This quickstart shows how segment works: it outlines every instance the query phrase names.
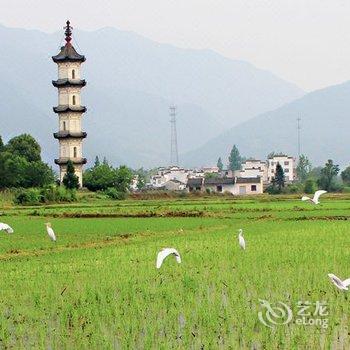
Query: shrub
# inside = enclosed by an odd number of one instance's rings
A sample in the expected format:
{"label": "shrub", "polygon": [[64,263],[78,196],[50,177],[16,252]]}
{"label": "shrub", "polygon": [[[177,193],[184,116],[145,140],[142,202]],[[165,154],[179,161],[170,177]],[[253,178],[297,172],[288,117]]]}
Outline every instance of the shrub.
{"label": "shrub", "polygon": [[111,199],[117,200],[121,200],[126,198],[126,194],[125,192],[121,192],[116,189],[117,188],[112,187],[107,189],[103,192],[103,193],[109,197]]}
{"label": "shrub", "polygon": [[22,189],[17,192],[15,196],[14,202],[17,204],[24,205],[35,205],[40,204],[40,203],[42,199],[39,189],[31,188],[29,189]]}
{"label": "shrub", "polygon": [[76,190],[69,190],[62,186],[50,186],[52,187],[48,187],[41,190],[42,200],[42,201],[46,203],[55,202],[72,202],[77,200],[76,194]]}
{"label": "shrub", "polygon": [[288,184],[287,186],[283,188],[281,193],[286,194],[294,194],[302,192],[301,186],[297,184]]}
{"label": "shrub", "polygon": [[275,184],[272,184],[268,186],[265,190],[266,193],[271,194],[279,194],[282,192],[278,189],[279,188],[273,185]]}
{"label": "shrub", "polygon": [[68,202],[76,201],[76,190],[67,190],[62,186],[56,187],[52,186],[42,189],[34,188],[26,189],[22,189],[17,192],[14,200],[15,204],[26,205],[37,205],[43,203]]}
{"label": "shrub", "polygon": [[304,192],[308,194],[313,194],[317,189],[317,185],[315,181],[316,180],[311,179],[307,179],[309,180],[306,180],[304,188]]}

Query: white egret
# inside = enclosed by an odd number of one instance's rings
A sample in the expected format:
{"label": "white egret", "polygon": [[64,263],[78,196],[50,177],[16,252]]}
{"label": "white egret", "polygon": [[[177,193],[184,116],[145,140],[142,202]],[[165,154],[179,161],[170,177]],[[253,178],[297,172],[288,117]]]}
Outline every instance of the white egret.
{"label": "white egret", "polygon": [[56,236],[51,226],[51,223],[46,223],[45,226],[46,224],[46,229],[49,236],[52,241],[56,242]]}
{"label": "white egret", "polygon": [[319,190],[317,191],[316,191],[313,198],[311,198],[307,196],[304,196],[300,199],[303,201],[309,201],[315,204],[316,205],[320,203],[319,201],[319,197],[324,194],[328,192],[324,190]]}
{"label": "white egret", "polygon": [[331,280],[334,285],[338,288],[342,290],[348,290],[348,286],[350,285],[350,278],[347,279],[342,281],[342,280],[333,274],[328,274],[328,276]]}
{"label": "white egret", "polygon": [[0,231],[4,231],[8,233],[8,234],[12,234],[14,231],[8,224],[4,223],[0,223]]}
{"label": "white egret", "polygon": [[244,250],[245,250],[246,246],[245,240],[243,236],[243,231],[244,230],[240,229],[239,229],[238,233],[239,231],[238,239],[240,247]]}
{"label": "white egret", "polygon": [[172,248],[165,248],[159,252],[157,256],[156,267],[158,269],[160,268],[164,260],[170,255],[174,255],[177,262],[177,263],[181,263],[181,257],[179,253],[176,249]]}

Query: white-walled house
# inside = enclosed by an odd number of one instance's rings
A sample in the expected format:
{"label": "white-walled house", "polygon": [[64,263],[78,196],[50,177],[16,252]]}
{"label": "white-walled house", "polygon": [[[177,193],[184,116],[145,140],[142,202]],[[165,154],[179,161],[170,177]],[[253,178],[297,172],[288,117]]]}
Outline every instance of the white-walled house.
{"label": "white-walled house", "polygon": [[199,191],[205,191],[209,190],[210,192],[223,193],[227,192],[235,195],[258,194],[263,194],[263,183],[261,177],[249,178],[231,177],[220,178],[194,179],[189,179],[187,184],[187,188],[188,192]]}
{"label": "white-walled house", "polygon": [[277,164],[281,165],[283,169],[285,177],[286,182],[291,182],[295,180],[296,176],[295,165],[295,160],[293,157],[285,155],[276,155],[274,156],[269,158],[268,161],[268,175],[267,173],[268,181],[270,182],[274,179],[276,170]]}
{"label": "white-walled house", "polygon": [[162,188],[163,188],[168,191],[181,191],[186,189],[186,184],[178,180],[174,179],[167,181]]}
{"label": "white-walled house", "polygon": [[262,178],[258,176],[259,177],[254,177],[246,178],[240,177],[236,178],[235,187],[235,193],[233,193],[239,195],[243,195],[250,194],[248,195],[258,194],[262,194],[264,189],[263,188],[263,180]]}
{"label": "white-walled house", "polygon": [[153,175],[150,180],[150,185],[155,188],[163,187],[165,184],[171,180],[177,180],[186,185],[188,177],[190,173],[190,171],[181,167],[173,166],[174,167],[164,168],[159,168],[156,175]]}
{"label": "white-walled house", "polygon": [[266,183],[268,180],[268,169],[266,161],[257,160],[253,159],[249,159],[242,163],[242,169],[239,173],[239,177],[248,178],[252,178],[261,177],[263,182]]}
{"label": "white-walled house", "polygon": [[216,166],[213,166],[209,167],[202,167],[202,169],[200,170],[202,170],[204,174],[208,174],[219,173],[219,168]]}

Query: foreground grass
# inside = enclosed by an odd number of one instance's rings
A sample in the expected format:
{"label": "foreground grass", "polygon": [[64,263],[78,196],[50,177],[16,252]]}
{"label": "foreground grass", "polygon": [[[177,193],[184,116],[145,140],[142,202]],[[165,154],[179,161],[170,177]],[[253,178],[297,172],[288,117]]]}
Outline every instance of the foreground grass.
{"label": "foreground grass", "polygon": [[[265,198],[241,200],[221,199],[107,202],[35,208],[5,208],[0,220],[13,226],[16,232],[12,236],[1,234],[0,241],[1,286],[0,295],[0,348],[104,349],[133,348],[182,348],[226,348],[272,349],[281,348],[350,348],[348,330],[350,310],[348,294],[338,292],[328,280],[327,273],[332,272],[344,278],[350,277],[350,239],[349,230],[350,202],[347,197],[325,199],[321,206],[314,207],[290,198],[277,197],[276,202]],[[328,306],[328,328],[298,325],[294,318],[289,324],[268,328],[259,321],[258,312],[262,310],[258,299],[265,299],[274,304],[282,301],[292,308],[294,315],[298,312],[297,303],[324,301]],[[183,263],[178,266],[170,257],[158,272],[155,268],[156,253],[163,247],[176,247],[182,255]],[[58,243],[48,241],[43,223],[50,220],[58,236]],[[244,252],[238,248],[236,233],[238,228],[243,228],[248,249]]]}

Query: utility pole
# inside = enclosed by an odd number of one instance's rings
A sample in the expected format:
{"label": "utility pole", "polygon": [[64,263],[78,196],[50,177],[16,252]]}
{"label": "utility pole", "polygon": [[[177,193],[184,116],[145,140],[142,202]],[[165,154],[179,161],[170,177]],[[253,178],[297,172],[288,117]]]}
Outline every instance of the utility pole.
{"label": "utility pole", "polygon": [[171,128],[171,151],[170,160],[171,164],[169,165],[178,165],[179,161],[178,156],[178,149],[177,138],[176,119],[176,106],[172,105],[171,107],[170,105],[170,114],[171,120],[170,118]]}
{"label": "utility pole", "polygon": [[298,142],[298,159],[300,159],[301,151],[301,119],[299,116],[297,119],[297,126]]}

